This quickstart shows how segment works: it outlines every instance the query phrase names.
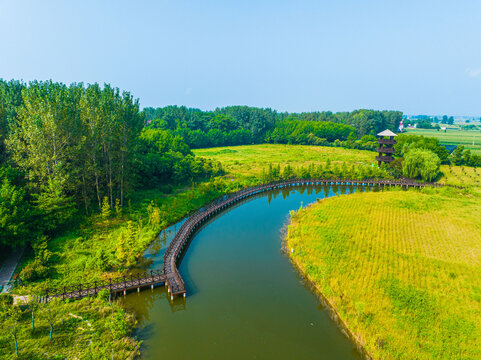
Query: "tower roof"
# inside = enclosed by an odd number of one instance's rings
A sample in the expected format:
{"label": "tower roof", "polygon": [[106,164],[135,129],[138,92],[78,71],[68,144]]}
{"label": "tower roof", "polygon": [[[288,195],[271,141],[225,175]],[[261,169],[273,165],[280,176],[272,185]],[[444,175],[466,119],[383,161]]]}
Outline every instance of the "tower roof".
{"label": "tower roof", "polygon": [[377,134],[379,136],[397,136],[396,134],[391,131],[387,129]]}

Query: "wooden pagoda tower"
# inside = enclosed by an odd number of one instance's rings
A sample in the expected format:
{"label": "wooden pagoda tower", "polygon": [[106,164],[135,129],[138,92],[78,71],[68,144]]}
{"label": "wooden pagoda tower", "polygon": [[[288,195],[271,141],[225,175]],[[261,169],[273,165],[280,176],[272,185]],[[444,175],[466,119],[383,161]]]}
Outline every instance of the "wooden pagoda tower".
{"label": "wooden pagoda tower", "polygon": [[388,163],[394,160],[393,155],[395,152],[394,145],[396,144],[396,140],[393,138],[398,135],[389,130],[385,130],[376,135],[380,138],[377,141],[379,145],[376,151],[380,154],[376,158],[379,167],[383,163]]}

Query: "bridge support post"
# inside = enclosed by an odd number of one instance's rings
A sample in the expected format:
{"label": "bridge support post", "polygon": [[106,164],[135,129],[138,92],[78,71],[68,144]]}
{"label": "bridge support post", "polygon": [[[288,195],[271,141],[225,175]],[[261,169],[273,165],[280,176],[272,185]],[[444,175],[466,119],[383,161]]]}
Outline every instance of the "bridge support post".
{"label": "bridge support post", "polygon": [[172,302],[174,298],[173,294],[172,293],[171,298]]}
{"label": "bridge support post", "polygon": [[124,296],[126,296],[126,290],[123,291]]}
{"label": "bridge support post", "polygon": [[151,283],[151,289],[153,292],[154,287],[153,283],[152,285]]}
{"label": "bridge support post", "polygon": [[138,287],[137,290],[138,293],[140,293],[140,287]]}

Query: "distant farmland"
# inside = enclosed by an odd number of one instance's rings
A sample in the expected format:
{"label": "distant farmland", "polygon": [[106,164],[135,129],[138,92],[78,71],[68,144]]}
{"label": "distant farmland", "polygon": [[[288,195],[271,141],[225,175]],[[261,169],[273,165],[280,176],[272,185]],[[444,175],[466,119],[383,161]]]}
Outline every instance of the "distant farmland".
{"label": "distant farmland", "polygon": [[[481,154],[481,131],[477,130],[461,130],[448,128],[445,132],[441,130],[439,131],[431,129],[408,129],[406,133],[438,138],[443,145],[462,145],[469,149],[474,153]],[[473,136],[474,138],[474,147],[473,144]]]}

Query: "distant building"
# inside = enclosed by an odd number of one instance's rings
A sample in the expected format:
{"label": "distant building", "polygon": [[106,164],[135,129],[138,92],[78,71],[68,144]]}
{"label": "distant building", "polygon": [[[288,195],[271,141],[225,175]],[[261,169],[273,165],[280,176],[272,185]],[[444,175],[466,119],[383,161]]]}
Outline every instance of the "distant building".
{"label": "distant building", "polygon": [[389,130],[385,130],[377,134],[379,138],[377,141],[379,145],[376,151],[380,154],[376,158],[379,167],[383,163],[388,163],[394,161],[393,155],[395,152],[394,145],[396,144],[396,140],[393,138],[398,135]]}
{"label": "distant building", "polygon": [[401,132],[401,134],[404,130],[404,126],[402,118],[399,125],[399,132]]}

